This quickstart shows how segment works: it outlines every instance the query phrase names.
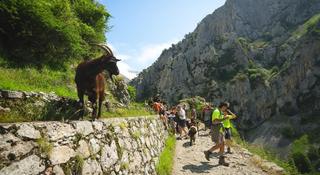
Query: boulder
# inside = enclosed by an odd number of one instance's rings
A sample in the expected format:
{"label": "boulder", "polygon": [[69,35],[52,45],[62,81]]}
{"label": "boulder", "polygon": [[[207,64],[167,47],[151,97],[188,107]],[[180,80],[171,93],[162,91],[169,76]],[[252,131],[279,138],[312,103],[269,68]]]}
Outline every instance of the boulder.
{"label": "boulder", "polygon": [[84,164],[82,170],[82,175],[99,175],[103,174],[102,170],[99,164],[96,160],[88,159],[84,162]]}
{"label": "boulder", "polygon": [[75,121],[70,123],[75,127],[77,133],[79,133],[83,135],[84,136],[86,136],[94,132],[91,122],[87,121]]}
{"label": "boulder", "polygon": [[43,163],[39,157],[35,155],[32,155],[28,157],[17,162],[12,163],[12,164],[7,167],[4,167],[4,168],[0,170],[0,174],[3,175],[33,175],[38,174],[46,169]]}
{"label": "boulder", "polygon": [[118,156],[117,149],[115,141],[112,141],[110,145],[106,145],[102,148],[101,155],[101,163],[103,171],[108,171],[115,165],[118,160]]}
{"label": "boulder", "polygon": [[80,140],[78,144],[79,144],[79,146],[76,151],[77,153],[78,154],[82,156],[84,158],[88,158],[90,155],[89,147],[87,142],[84,140]]}
{"label": "boulder", "polygon": [[65,174],[62,168],[58,165],[57,165],[53,167],[53,173],[56,175],[65,175]]}
{"label": "boulder", "polygon": [[74,150],[67,146],[60,146],[58,147],[54,147],[50,153],[49,154],[49,160],[50,160],[52,165],[55,165],[65,163],[71,158],[75,156],[76,155]]}
{"label": "boulder", "polygon": [[2,96],[5,98],[20,99],[24,98],[24,94],[21,92],[17,91],[3,90],[2,91]]}
{"label": "boulder", "polygon": [[31,139],[39,139],[41,136],[40,132],[34,128],[31,124],[23,124],[21,125],[20,125],[18,130],[17,133],[19,136]]}
{"label": "boulder", "polygon": [[61,139],[65,137],[69,137],[74,136],[76,132],[75,131],[71,125],[69,124],[62,123],[58,122],[51,122],[53,123],[48,123],[46,127],[47,131],[46,133],[49,139],[49,140],[54,141]]}
{"label": "boulder", "polygon": [[92,137],[89,141],[89,147],[92,154],[95,154],[99,152],[101,148],[100,149],[100,144],[98,143],[100,143],[97,139],[93,138]]}

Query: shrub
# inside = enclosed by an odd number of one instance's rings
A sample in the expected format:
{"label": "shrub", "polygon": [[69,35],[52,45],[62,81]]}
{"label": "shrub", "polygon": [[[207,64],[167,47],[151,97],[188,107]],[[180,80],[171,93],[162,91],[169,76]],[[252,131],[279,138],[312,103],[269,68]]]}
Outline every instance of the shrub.
{"label": "shrub", "polygon": [[137,100],[136,99],[136,88],[133,86],[128,85],[127,88],[128,92],[130,96],[130,100],[133,101]]}
{"label": "shrub", "polygon": [[75,168],[74,166],[76,174],[81,174],[84,162],[84,158],[82,156],[78,155],[76,155],[75,158]]}
{"label": "shrub", "polygon": [[314,146],[310,146],[308,151],[308,155],[307,153],[309,159],[312,161],[316,161],[316,160],[320,159],[320,156],[318,151],[316,147]]}
{"label": "shrub", "polygon": [[42,138],[37,139],[37,141],[36,141],[38,145],[40,152],[46,154],[44,155],[49,155],[49,154],[51,151],[53,147],[53,146],[47,139],[42,137]]}
{"label": "shrub", "polygon": [[287,127],[283,127],[282,131],[281,129],[281,134],[285,137],[290,139],[294,137],[295,136],[295,132],[292,126],[285,126]]}
{"label": "shrub", "polygon": [[307,152],[309,144],[308,136],[306,135],[301,136],[300,138],[295,140],[292,145],[291,150],[291,151],[293,154],[299,152],[305,154]]}
{"label": "shrub", "polygon": [[30,65],[40,67],[47,65],[54,68],[58,68],[65,67],[65,63],[72,60],[94,55],[97,52],[88,43],[101,42],[105,40],[104,35],[106,28],[106,23],[110,15],[106,11],[102,5],[92,0],[79,0],[75,1],[63,0],[39,0],[35,1],[25,0],[3,0],[0,5],[0,44],[1,48],[8,56],[8,61],[15,66],[21,66]]}
{"label": "shrub", "polygon": [[308,173],[312,171],[312,168],[311,163],[307,156],[304,154],[300,152],[296,152],[292,154],[292,158],[296,167],[297,167],[298,171],[302,173]]}

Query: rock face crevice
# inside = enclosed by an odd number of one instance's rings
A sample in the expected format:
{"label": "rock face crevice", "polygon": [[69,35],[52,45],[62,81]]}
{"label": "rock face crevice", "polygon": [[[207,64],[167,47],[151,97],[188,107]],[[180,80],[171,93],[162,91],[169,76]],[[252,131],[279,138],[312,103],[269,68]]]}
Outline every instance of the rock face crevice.
{"label": "rock face crevice", "polygon": [[165,131],[162,123],[153,117],[142,117],[136,118],[110,119],[92,122],[86,121],[73,121],[69,123],[53,122],[15,123],[17,124],[0,124],[0,175],[40,174],[44,173],[51,174],[68,174],[72,173],[81,174],[156,174],[155,165],[164,145],[167,134]]}
{"label": "rock face crevice", "polygon": [[[320,24],[320,1],[288,0],[227,0],[225,5],[203,19],[192,33],[186,35],[184,39],[163,52],[154,64],[140,73],[131,83],[137,88],[137,99],[142,100],[149,98],[158,93],[170,104],[174,104],[183,98],[199,95],[216,104],[226,100],[231,102],[233,110],[240,116],[236,123],[240,130],[249,132],[244,133],[248,140],[277,147],[281,140],[290,143],[287,139],[281,136],[281,128],[288,127],[297,128],[301,127],[311,132],[308,128],[313,123],[305,123],[303,127],[300,121],[305,120],[319,122],[316,116],[320,114],[319,70],[320,48],[319,32]],[[262,132],[268,135],[264,137],[258,135]],[[272,133],[276,135],[277,139],[272,139]],[[275,131],[269,134],[265,130]],[[302,135],[298,131],[296,135]]]}

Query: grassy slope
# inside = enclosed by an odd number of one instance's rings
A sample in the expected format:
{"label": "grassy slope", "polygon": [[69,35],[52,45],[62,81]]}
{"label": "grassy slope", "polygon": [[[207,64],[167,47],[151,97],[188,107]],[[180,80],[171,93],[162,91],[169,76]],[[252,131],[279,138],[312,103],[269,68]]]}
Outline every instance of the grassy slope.
{"label": "grassy slope", "polygon": [[54,71],[47,69],[37,70],[33,68],[20,69],[6,68],[0,67],[0,89],[18,90],[27,91],[33,91],[38,92],[40,91],[49,93],[50,92],[54,92],[58,95],[67,97],[75,99],[77,98],[76,94],[75,85],[73,79],[74,75],[73,72],[69,71],[64,72]]}
{"label": "grassy slope", "polygon": [[156,114],[154,112],[150,110],[145,107],[144,108],[144,104],[138,103],[131,103],[129,107],[130,108],[118,108],[111,112],[105,111],[102,115],[103,118],[122,117],[128,117],[143,116],[152,115]]}
{"label": "grassy slope", "polygon": [[[47,93],[54,92],[58,95],[74,99],[77,99],[77,95],[74,80],[74,70],[69,70],[64,72],[47,69],[38,70],[34,68],[18,68],[20,69],[0,67],[0,89],[30,91],[38,92],[42,91]],[[103,108],[103,118],[120,117],[124,117],[143,116],[155,114],[146,108],[145,108],[143,104],[133,103],[127,108],[117,108],[112,110],[112,112],[108,112]],[[0,122],[14,122],[33,121],[33,119],[28,120],[24,117],[22,117],[16,114],[10,114],[8,115],[2,115],[0,118]],[[3,66],[6,63],[2,63]],[[108,98],[114,98],[113,96]],[[0,60],[1,63],[1,57]]]}

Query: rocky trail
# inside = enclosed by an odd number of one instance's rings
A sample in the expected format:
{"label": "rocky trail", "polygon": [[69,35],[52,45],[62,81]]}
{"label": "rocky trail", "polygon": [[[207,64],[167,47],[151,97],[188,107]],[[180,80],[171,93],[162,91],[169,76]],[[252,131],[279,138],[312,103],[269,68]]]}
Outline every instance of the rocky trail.
{"label": "rocky trail", "polygon": [[226,159],[230,165],[229,167],[220,166],[218,163],[218,155],[216,154],[211,155],[209,162],[205,159],[203,151],[209,149],[213,144],[209,135],[209,131],[205,131],[201,130],[199,134],[201,135],[196,138],[196,144],[190,147],[189,140],[177,140],[176,145],[176,150],[174,162],[173,173],[171,174],[178,175],[208,174],[213,175],[249,175],[280,174],[284,174],[284,170],[282,168],[271,162],[266,161],[257,156],[252,154],[247,150],[237,145],[233,146],[233,154],[228,154]]}

